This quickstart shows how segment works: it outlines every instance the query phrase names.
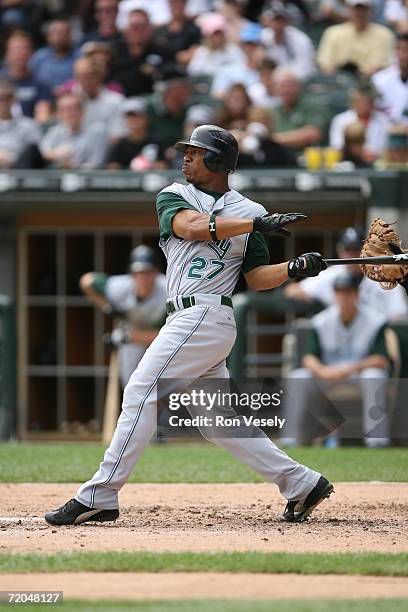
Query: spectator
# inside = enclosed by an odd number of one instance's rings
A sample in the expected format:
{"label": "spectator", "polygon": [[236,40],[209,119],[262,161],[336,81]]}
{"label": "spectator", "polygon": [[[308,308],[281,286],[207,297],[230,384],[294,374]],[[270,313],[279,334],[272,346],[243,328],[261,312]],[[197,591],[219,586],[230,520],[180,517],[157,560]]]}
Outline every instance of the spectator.
{"label": "spectator", "polygon": [[248,124],[245,131],[235,131],[234,134],[237,139],[240,146],[240,154],[238,162],[238,169],[243,168],[261,168],[296,167],[297,164],[294,153],[289,149],[278,143],[272,137],[272,118],[270,112],[266,109],[253,107],[249,110],[248,117]]}
{"label": "spectator", "polygon": [[239,43],[241,39],[242,30],[250,24],[250,23],[247,19],[243,17],[243,10],[245,2],[241,0],[219,0],[215,5],[216,11],[225,18],[227,25],[226,33],[228,41],[235,43]]}
{"label": "spectator", "polygon": [[156,27],[169,23],[171,19],[171,15],[168,0],[122,0],[119,4],[119,13],[117,19],[117,26],[119,30],[124,31],[127,27],[129,17],[132,12],[139,9],[146,13],[151,23]]}
{"label": "spectator", "polygon": [[[109,43],[99,42],[86,42],[81,48],[81,52],[83,56],[92,60],[101,72],[104,86],[111,91],[123,94],[123,89],[118,82],[111,80],[112,64],[112,48]],[[63,87],[67,87],[67,82]]]}
{"label": "spectator", "polygon": [[263,32],[262,39],[267,51],[268,56],[275,61],[278,66],[287,68],[297,76],[300,80],[305,80],[312,74],[315,69],[314,58],[314,48],[311,40],[304,32],[290,25],[290,15],[285,5],[280,2],[274,2],[268,10],[263,13],[263,22],[266,26]]}
{"label": "spectator", "polygon": [[318,49],[317,60],[320,68],[324,73],[332,74],[341,69],[347,69],[369,75],[389,65],[391,61],[394,47],[394,36],[389,29],[379,24],[373,23],[370,19],[372,0],[346,0],[349,7],[349,20],[344,23],[327,28],[324,33]]}
{"label": "spectator", "polygon": [[[303,367],[292,372],[290,376],[287,393],[291,400],[285,404],[285,414],[286,444],[297,444],[311,441],[316,434],[311,430],[319,421],[322,416],[319,410],[319,396],[338,383],[359,384],[363,403],[363,434],[366,447],[384,447],[389,445],[389,420],[386,408],[386,383],[390,363],[385,340],[386,321],[379,311],[362,305],[359,299],[359,278],[349,274],[340,276],[334,282],[335,304],[321,312],[312,319],[312,329],[310,333],[307,351],[303,359]],[[373,414],[373,405],[380,409],[380,418]]]}
{"label": "spectator", "polygon": [[398,170],[408,170],[408,139],[407,126],[403,124],[399,124],[392,127],[389,132],[387,138],[387,144],[382,159],[378,160],[375,165],[375,168],[381,170],[391,169]]}
{"label": "spectator", "polygon": [[340,23],[347,21],[349,16],[349,10],[347,5],[344,0],[321,0],[319,4],[318,10],[319,12],[318,17],[322,19],[326,26],[334,25]]}
{"label": "spectator", "polygon": [[406,27],[408,20],[408,9],[406,3],[402,0],[387,0],[385,4],[385,9],[384,13],[386,24],[393,28],[393,29],[403,31]]}
{"label": "spectator", "polygon": [[83,57],[76,61],[74,67],[74,75],[75,79],[68,89],[82,99],[83,104],[84,116],[83,120],[85,127],[94,122],[102,122],[106,125],[108,134],[111,139],[117,138],[123,135],[125,131],[125,126],[122,108],[124,97],[122,94],[112,91],[103,85],[103,79],[104,75],[100,64],[95,63],[91,58]]}
{"label": "spectator", "polygon": [[223,104],[218,113],[218,124],[222,127],[228,130],[246,130],[249,120],[249,115],[252,105],[251,100],[245,88],[241,83],[237,83],[229,88],[224,97]]}
{"label": "spectator", "polygon": [[115,43],[123,39],[116,26],[116,21],[118,13],[118,0],[96,0],[95,5],[95,11],[96,29],[86,34],[85,40],[88,41],[111,43]]}
{"label": "spectator", "polygon": [[29,28],[29,20],[27,14],[31,3],[27,0],[2,0],[0,7],[0,25],[4,35],[8,32],[6,30],[25,29]]}
{"label": "spectator", "polygon": [[245,64],[245,57],[243,52],[237,44],[228,42],[226,34],[227,26],[225,18],[217,13],[209,13],[200,16],[197,20],[204,38],[203,42],[195,51],[188,65],[187,70],[190,75],[206,75],[212,77],[216,76],[221,69],[232,66],[237,63],[242,65]]}
{"label": "spectator", "polygon": [[5,64],[0,75],[10,81],[14,86],[16,98],[21,108],[22,113],[29,117],[34,117],[37,122],[42,123],[49,121],[52,115],[52,94],[48,85],[33,75],[29,67],[30,58],[32,57],[33,49],[32,41],[30,35],[22,31],[16,31],[9,38],[6,45]]}
{"label": "spectator", "polygon": [[265,50],[261,43],[261,25],[253,23],[248,23],[241,31],[240,46],[243,52],[245,60],[244,63],[240,61],[235,64],[220,69],[214,79],[211,90],[212,95],[221,99],[231,85],[241,83],[247,88],[260,82],[260,68],[262,60],[265,58]]}
{"label": "spectator", "polygon": [[189,19],[186,14],[186,8],[187,0],[169,0],[169,4],[171,12],[171,19],[168,24],[161,26],[156,30],[154,39],[158,47],[166,48],[170,60],[184,66],[188,64],[192,57],[201,40],[201,32],[193,20]]}
{"label": "spectator", "polygon": [[[195,128],[201,125],[209,124],[210,125],[215,124],[217,120],[216,116],[216,112],[213,107],[203,104],[196,104],[188,108],[183,126],[183,138],[188,139]],[[166,158],[171,167],[181,170],[184,156],[183,152],[176,151],[173,146],[166,151]]]}
{"label": "spectator", "polygon": [[129,98],[124,102],[123,109],[126,116],[127,130],[127,134],[110,147],[107,157],[107,167],[110,169],[119,169],[130,168],[135,171],[141,171],[165,167],[163,148],[149,139],[149,121],[146,104],[142,99],[134,98]]}
{"label": "spectator", "polygon": [[386,140],[389,121],[383,112],[375,110],[375,100],[378,94],[374,87],[368,83],[364,83],[357,86],[353,91],[351,95],[351,109],[337,115],[333,118],[330,126],[329,137],[330,146],[339,150],[343,150],[345,137],[344,136],[345,128],[351,123],[360,122],[366,127],[366,139],[364,147],[364,158],[367,162],[371,162],[382,155],[386,144]]}
{"label": "spectator", "polygon": [[107,136],[104,124],[94,122],[87,126],[84,122],[84,113],[82,103],[79,97],[70,93],[64,93],[57,99],[57,123],[47,131],[40,144],[40,151],[45,162],[56,168],[74,169],[97,168],[103,164],[107,148]]}
{"label": "spectator", "polygon": [[12,84],[8,80],[0,79],[0,168],[11,168],[18,164],[20,156],[27,147],[38,142],[40,138],[40,132],[38,126],[31,118],[23,116],[14,116],[12,111],[15,100],[15,91]]}
{"label": "spectator", "polygon": [[373,83],[381,97],[378,107],[386,113],[390,118],[394,122],[408,121],[408,33],[397,34],[396,53],[397,62],[373,75]]}
{"label": "spectator", "polygon": [[280,103],[273,110],[275,125],[275,141],[298,152],[309,146],[316,145],[323,141],[326,132],[327,118],[325,109],[315,99],[313,95],[303,93],[301,83],[294,73],[285,69],[277,69],[275,78],[276,90]]}
{"label": "spectator", "polygon": [[[364,276],[361,282],[359,295],[362,306],[368,306],[382,312],[388,321],[408,316],[408,308],[404,290],[399,286],[393,292],[383,290],[379,284]],[[300,301],[307,302],[317,301],[324,306],[331,306],[334,302],[334,292],[333,285],[338,276],[344,274],[343,266],[333,266],[320,274],[318,278],[306,279],[285,286],[284,293],[287,297]],[[350,226],[342,233],[336,246],[337,256],[342,259],[347,258],[359,257],[364,237],[363,233]],[[347,266],[347,270],[356,275],[362,275],[359,266]]]}
{"label": "spectator", "polygon": [[344,130],[344,142],[342,150],[342,159],[340,165],[346,162],[352,171],[355,168],[364,168],[369,167],[372,165],[367,161],[365,153],[366,133],[366,128],[364,124],[359,121],[347,124]]}
{"label": "spectator", "polygon": [[163,50],[157,47],[153,39],[153,29],[147,13],[143,10],[138,9],[133,11],[129,14],[126,26],[123,31],[124,41],[116,44],[114,50],[114,64],[112,70],[112,78],[120,83],[127,98],[153,92],[154,79],[159,75],[159,68],[163,61]]}
{"label": "spectator", "polygon": [[73,66],[79,52],[73,46],[71,26],[69,21],[64,19],[59,18],[54,20],[48,25],[47,32],[47,38],[48,46],[40,49],[34,53],[31,62],[31,66],[34,73],[37,78],[48,83],[54,89],[73,77]]}
{"label": "spectator", "polygon": [[156,93],[151,97],[148,107],[148,112],[150,120],[150,136],[154,142],[160,143],[165,148],[172,147],[174,143],[181,138],[187,110],[191,102],[192,88],[188,79],[182,78],[175,78],[163,81],[157,89]]}
{"label": "spectator", "polygon": [[266,108],[272,108],[279,104],[279,99],[276,93],[275,72],[277,66],[275,61],[268,58],[266,58],[261,62],[260,69],[260,81],[249,86],[248,91],[253,103],[258,106]]}

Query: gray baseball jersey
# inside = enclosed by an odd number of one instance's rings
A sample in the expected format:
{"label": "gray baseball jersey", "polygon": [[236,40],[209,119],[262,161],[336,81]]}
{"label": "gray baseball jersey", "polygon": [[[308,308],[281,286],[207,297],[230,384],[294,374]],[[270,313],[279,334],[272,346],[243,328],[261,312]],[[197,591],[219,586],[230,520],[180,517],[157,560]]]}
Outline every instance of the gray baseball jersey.
{"label": "gray baseball jersey", "polygon": [[258,233],[242,235],[216,242],[212,241],[185,241],[174,235],[172,228],[172,219],[179,209],[191,209],[201,213],[212,213],[221,217],[225,216],[251,218],[268,214],[262,205],[252,201],[235,190],[231,190],[222,196],[203,191],[191,184],[187,185],[174,183],[159,193],[157,201],[160,229],[160,243],[167,260],[167,290],[169,298],[179,295],[192,295],[196,293],[206,293],[230,296],[234,290],[240,270],[247,272],[256,267],[269,263],[269,254],[264,236]]}

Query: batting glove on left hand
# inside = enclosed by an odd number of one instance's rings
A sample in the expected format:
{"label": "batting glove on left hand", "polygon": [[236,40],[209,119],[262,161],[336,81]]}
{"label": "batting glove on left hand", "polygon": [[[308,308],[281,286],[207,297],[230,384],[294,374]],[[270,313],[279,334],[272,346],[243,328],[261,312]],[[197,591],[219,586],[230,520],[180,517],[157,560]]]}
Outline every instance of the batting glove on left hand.
{"label": "batting glove on left hand", "polygon": [[288,262],[288,277],[298,279],[317,276],[323,270],[327,269],[327,265],[321,254],[317,252],[313,252],[304,254]]}
{"label": "batting glove on left hand", "polygon": [[265,234],[273,233],[285,237],[292,235],[284,226],[307,218],[307,215],[300,213],[273,213],[275,214],[256,217],[253,220],[253,232],[257,231]]}
{"label": "batting glove on left hand", "polygon": [[130,331],[119,328],[112,331],[112,333],[108,333],[103,336],[103,340],[105,343],[117,348],[124,344],[128,344],[132,342],[132,336]]}

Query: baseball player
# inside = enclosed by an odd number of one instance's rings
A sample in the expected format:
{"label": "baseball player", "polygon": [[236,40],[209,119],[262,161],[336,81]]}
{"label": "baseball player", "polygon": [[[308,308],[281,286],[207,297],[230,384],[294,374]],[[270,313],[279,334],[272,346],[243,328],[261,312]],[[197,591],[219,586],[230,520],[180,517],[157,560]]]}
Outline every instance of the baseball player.
{"label": "baseball player", "polygon": [[[317,278],[304,279],[299,283],[293,283],[285,287],[284,294],[293,299],[308,302],[318,299],[325,307],[335,304],[335,297],[334,284],[338,277],[345,276],[350,272],[361,275],[362,279],[359,291],[359,300],[361,305],[377,309],[383,313],[388,321],[408,316],[408,304],[403,290],[399,288],[392,292],[383,291],[379,285],[371,279],[364,276],[357,265],[349,266],[334,266],[328,269]],[[364,235],[353,227],[348,227],[341,235],[336,247],[339,259],[359,257]]]}
{"label": "baseball player", "polygon": [[125,387],[132,373],[137,367],[147,348],[157,335],[165,319],[166,283],[165,276],[159,273],[154,251],[150,246],[140,245],[131,252],[129,274],[111,276],[101,273],[90,272],[82,276],[80,280],[80,286],[89,299],[105,313],[115,317],[116,327],[109,337],[110,342],[118,351],[120,375],[122,387]]}
{"label": "baseball player", "polygon": [[[193,380],[210,378],[227,379],[226,359],[235,341],[236,333],[231,296],[241,270],[252,290],[270,289],[280,285],[290,278],[317,276],[327,266],[320,253],[307,253],[281,264],[269,265],[269,255],[264,234],[289,234],[285,226],[305,218],[303,214],[268,214],[265,208],[229,187],[227,175],[235,170],[239,154],[237,142],[231,133],[217,126],[205,125],[195,129],[188,140],[176,144],[176,149],[184,152],[183,172],[188,184],[174,183],[158,194],[157,201],[161,246],[167,259],[167,320],[129,380],[124,392],[122,411],[111,443],[98,470],[89,481],[80,486],[75,497],[59,508],[45,514],[46,521],[54,525],[78,524],[87,521],[114,521],[119,517],[118,494],[151,438],[156,427],[157,384],[160,378]],[[323,475],[293,460],[258,429],[258,435],[248,436],[217,437],[211,440],[276,485],[287,502],[283,515],[284,521],[295,522],[305,520],[317,505],[333,492],[333,486]]]}

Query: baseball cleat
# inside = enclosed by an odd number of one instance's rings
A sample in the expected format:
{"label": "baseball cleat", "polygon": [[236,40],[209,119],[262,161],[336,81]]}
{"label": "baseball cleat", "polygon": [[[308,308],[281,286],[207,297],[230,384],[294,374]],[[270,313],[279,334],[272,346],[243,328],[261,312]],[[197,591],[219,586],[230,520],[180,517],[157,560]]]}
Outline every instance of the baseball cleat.
{"label": "baseball cleat", "polygon": [[302,522],[306,520],[312,512],[324,499],[329,498],[334,491],[334,487],[324,476],[320,476],[319,480],[314,488],[304,500],[300,500],[288,501],[282,519],[288,522]]}
{"label": "baseball cleat", "polygon": [[89,521],[105,522],[106,521],[115,521],[119,515],[119,510],[115,509],[109,510],[97,508],[91,508],[82,504],[75,499],[70,499],[66,504],[59,508],[46,513],[44,518],[49,524],[58,526],[67,525],[77,525]]}

